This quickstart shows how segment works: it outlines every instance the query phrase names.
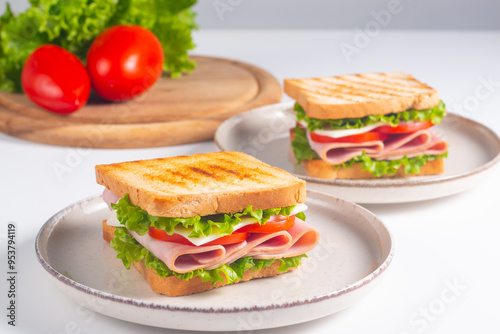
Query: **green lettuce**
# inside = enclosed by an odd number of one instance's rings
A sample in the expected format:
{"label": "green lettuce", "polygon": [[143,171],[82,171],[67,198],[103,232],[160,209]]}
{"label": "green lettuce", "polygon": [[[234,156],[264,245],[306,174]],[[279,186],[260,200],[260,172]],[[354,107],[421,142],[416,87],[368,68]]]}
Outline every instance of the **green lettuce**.
{"label": "green lettuce", "polygon": [[[112,208],[117,211],[117,218],[128,230],[132,230],[140,235],[145,235],[148,231],[150,226],[163,230],[170,235],[174,234],[174,230],[177,225],[181,225],[185,228],[191,228],[192,231],[189,237],[196,238],[204,236],[208,236],[213,233],[223,236],[232,234],[234,226],[240,223],[242,217],[253,217],[260,225],[264,225],[272,215],[281,215],[288,216],[295,206],[292,206],[262,210],[262,209],[253,210],[250,204],[243,212],[231,214],[219,214],[207,216],[197,216],[186,218],[175,218],[151,216],[144,210],[130,202],[128,194],[127,194],[115,204],[111,204]],[[305,220],[305,215],[302,213],[295,215],[300,219]]]}
{"label": "green lettuce", "polygon": [[114,25],[123,24],[131,24],[140,25],[152,31],[159,39],[164,51],[164,69],[173,77],[177,77],[186,71],[191,71],[195,66],[194,62],[189,60],[187,52],[195,47],[190,32],[197,27],[194,20],[195,14],[190,8],[197,0],[30,0],[31,7],[22,13],[14,16],[8,3],[5,12],[0,18],[0,89],[12,92],[22,92],[20,80],[22,68],[27,58],[35,49],[44,44],[54,44],[62,47],[76,54],[85,63],[87,52],[92,42],[103,30]]}
{"label": "green lettuce", "polygon": [[435,107],[423,110],[409,110],[397,113],[393,113],[384,115],[372,115],[359,118],[329,119],[318,119],[307,116],[303,108],[296,102],[294,106],[294,110],[298,121],[302,121],[306,122],[309,131],[321,130],[326,129],[330,130],[351,129],[358,129],[376,123],[381,122],[393,126],[397,126],[400,122],[419,121],[430,121],[434,124],[440,124],[446,113],[445,105],[441,100],[440,103]]}
{"label": "green lettuce", "polygon": [[[375,160],[368,156],[363,151],[362,155],[355,157],[348,161],[342,164],[332,166],[332,168],[338,168],[343,167],[347,168],[351,167],[356,163],[362,163],[362,169],[368,171],[373,175],[377,177],[384,176],[382,175],[390,176],[394,175],[401,166],[404,166],[405,172],[409,174],[418,173],[421,167],[425,165],[429,161],[435,160],[441,158],[447,157],[447,152],[441,155],[423,155],[411,158],[405,157],[393,160]],[[317,153],[310,147],[306,134],[306,130],[297,125],[294,130],[294,139],[291,143],[296,159],[300,163],[305,160],[321,159]]]}
{"label": "green lettuce", "polygon": [[257,271],[270,266],[275,261],[281,261],[279,272],[286,272],[289,268],[293,268],[299,266],[303,257],[307,257],[305,254],[289,258],[261,260],[250,257],[241,258],[228,265],[223,265],[215,269],[209,270],[199,269],[186,273],[178,273],[171,270],[164,263],[136,241],[128,232],[125,227],[117,227],[115,231],[114,236],[110,243],[111,247],[117,252],[117,258],[121,259],[126,268],[130,269],[132,262],[137,262],[145,259],[145,266],[154,270],[161,278],[171,275],[186,281],[194,277],[199,276],[203,282],[208,281],[213,285],[220,281],[224,282],[224,275],[227,279],[227,284],[231,284],[243,278],[243,274],[247,270]]}
{"label": "green lettuce", "polygon": [[310,146],[306,133],[306,129],[301,127],[297,125],[294,129],[294,140],[291,141],[291,145],[296,159],[298,164],[305,160],[321,159],[317,152],[313,150]]}
{"label": "green lettuce", "polygon": [[349,167],[356,163],[362,163],[362,169],[369,172],[376,177],[385,176],[391,176],[395,174],[402,165],[406,174],[414,174],[419,172],[421,167],[423,167],[427,162],[447,157],[447,152],[440,155],[429,155],[427,154],[415,157],[409,158],[406,156],[402,158],[393,160],[375,160],[370,157],[366,156],[365,152],[363,151],[362,155],[354,158],[342,164],[333,166],[334,168]]}

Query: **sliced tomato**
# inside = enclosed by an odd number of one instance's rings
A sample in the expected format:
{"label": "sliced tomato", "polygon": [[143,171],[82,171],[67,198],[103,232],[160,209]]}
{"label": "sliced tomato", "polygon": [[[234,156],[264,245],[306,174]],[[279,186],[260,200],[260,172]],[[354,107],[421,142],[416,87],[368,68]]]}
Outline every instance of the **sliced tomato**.
{"label": "sliced tomato", "polygon": [[265,233],[273,233],[281,231],[290,229],[294,225],[295,221],[295,216],[289,216],[282,219],[275,220],[266,222],[264,225],[259,225],[259,223],[248,225],[239,229],[238,228],[238,232]]}
{"label": "sliced tomato", "polygon": [[242,232],[238,231],[236,232],[235,232],[230,235],[224,236],[220,238],[214,240],[208,243],[204,244],[205,246],[218,245],[224,245],[236,243],[244,241],[248,238],[249,234],[248,232]]}
{"label": "sliced tomato", "polygon": [[381,133],[385,133],[389,134],[394,133],[409,133],[429,128],[433,126],[434,124],[430,121],[423,121],[419,122],[412,122],[401,124],[398,125],[394,127],[390,125],[384,125],[376,128],[374,131]]}
{"label": "sliced tomato", "polygon": [[[148,233],[152,238],[159,240],[176,243],[187,245],[196,246],[182,235],[177,234],[169,235],[163,230],[157,229],[151,226]],[[224,245],[231,244],[243,241],[247,239],[250,234],[247,232],[242,232],[238,231],[230,235],[221,237],[212,241],[208,243],[204,244],[204,246],[220,245]]]}
{"label": "sliced tomato", "polygon": [[333,138],[328,136],[321,135],[311,132],[310,135],[312,140],[316,142],[323,143],[361,143],[371,141],[376,141],[380,140],[383,141],[389,138],[390,134],[379,132],[367,132],[359,134],[348,136],[341,137],[337,138]]}
{"label": "sliced tomato", "polygon": [[163,230],[157,229],[151,226],[149,228],[148,234],[153,238],[159,240],[177,243],[187,245],[193,245],[189,240],[182,236],[178,234],[169,235]]}

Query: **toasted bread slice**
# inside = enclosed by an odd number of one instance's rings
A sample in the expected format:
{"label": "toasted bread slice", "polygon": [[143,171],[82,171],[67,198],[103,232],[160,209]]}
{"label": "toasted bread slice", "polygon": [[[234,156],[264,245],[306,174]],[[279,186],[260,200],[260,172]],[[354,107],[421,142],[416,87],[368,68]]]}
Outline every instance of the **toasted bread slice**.
{"label": "toasted bread slice", "polygon": [[410,75],[399,72],[392,72],[388,73],[372,73],[304,79],[284,79],[284,91],[300,105],[304,108],[307,115],[312,118],[325,119],[357,118],[372,115],[382,115],[400,112],[410,109],[421,110],[436,107],[439,103],[440,99],[436,90],[417,80]]}
{"label": "toasted bread slice", "polygon": [[419,173],[413,174],[407,174],[404,170],[404,166],[400,167],[395,175],[377,177],[367,171],[362,169],[362,165],[358,162],[349,168],[342,167],[338,168],[334,167],[323,160],[318,160],[302,161],[305,167],[308,175],[319,178],[328,179],[350,179],[393,178],[398,177],[419,176],[440,174],[444,172],[444,166],[443,159],[442,158],[430,161],[429,161],[420,169]]}
{"label": "toasted bread slice", "polygon": [[202,216],[220,213],[233,213],[243,211],[249,204],[255,209],[265,209],[289,206],[304,202],[306,197],[305,182],[285,171],[268,165],[249,155],[239,152],[213,152],[204,154],[127,162],[96,166],[96,177],[98,183],[105,186],[119,197],[128,194],[132,203],[147,211],[150,215],[168,217],[190,217],[198,215]]}
{"label": "toasted bread slice", "polygon": [[[155,292],[161,294],[172,297],[192,294],[209,290],[227,285],[226,281],[224,282],[218,282],[213,286],[210,281],[203,282],[199,276],[194,277],[186,281],[173,276],[167,276],[163,278],[158,275],[154,269],[146,268],[144,259],[138,262],[133,262],[134,267],[141,273]],[[269,277],[284,273],[279,271],[281,263],[280,261],[275,261],[270,266],[257,271],[248,270],[244,272],[242,280],[237,281],[233,284],[246,281],[257,278]],[[115,227],[107,225],[105,219],[102,223],[103,233],[103,238],[106,242],[110,243],[114,236]],[[287,272],[296,269],[297,267],[287,269]]]}

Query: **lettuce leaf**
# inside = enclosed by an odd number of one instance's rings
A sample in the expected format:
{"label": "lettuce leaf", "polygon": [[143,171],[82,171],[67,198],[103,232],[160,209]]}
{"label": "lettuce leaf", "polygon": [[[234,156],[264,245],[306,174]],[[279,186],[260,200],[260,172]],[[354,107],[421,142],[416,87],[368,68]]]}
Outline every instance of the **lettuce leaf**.
{"label": "lettuce leaf", "polygon": [[291,143],[292,148],[296,159],[298,164],[305,160],[321,159],[319,155],[311,148],[306,134],[306,129],[300,127],[300,126],[296,125],[294,129],[294,139]]}
{"label": "lettuce leaf", "polygon": [[143,252],[144,247],[137,242],[128,232],[125,228],[119,227],[115,229],[114,238],[110,241],[110,246],[117,251],[117,258],[121,259],[126,268],[129,269],[132,263],[133,262],[137,262],[143,259],[147,254],[146,252]]}
{"label": "lettuce leaf", "polygon": [[311,131],[327,129],[329,130],[350,129],[359,129],[365,126],[380,122],[393,126],[397,126],[399,122],[418,121],[426,121],[430,120],[433,124],[440,124],[446,113],[445,105],[441,100],[440,103],[435,107],[423,110],[409,110],[398,113],[394,113],[383,115],[372,115],[359,118],[329,119],[318,119],[307,116],[303,108],[296,102],[294,106],[294,110],[298,121],[303,121],[307,123],[307,128]]}
{"label": "lettuce leaf", "polygon": [[161,278],[171,275],[175,276],[186,281],[194,277],[199,276],[203,282],[208,281],[213,285],[220,281],[224,281],[224,275],[227,279],[227,284],[231,284],[243,278],[243,274],[247,270],[257,271],[270,266],[275,261],[281,261],[279,272],[285,272],[290,268],[300,266],[302,258],[307,256],[305,254],[289,258],[262,260],[249,257],[241,258],[228,265],[223,265],[215,269],[209,270],[199,269],[183,274],[172,271],[164,263],[136,241],[128,232],[125,227],[117,227],[110,245],[117,253],[117,258],[121,259],[126,268],[130,269],[132,262],[137,262],[145,259],[145,266],[154,270]]}
{"label": "lettuce leaf", "polygon": [[[180,224],[185,228],[192,228],[192,232],[188,237],[195,238],[205,236],[215,233],[221,236],[230,235],[233,231],[233,227],[241,222],[241,217],[253,216],[260,225],[264,225],[272,215],[281,215],[288,216],[295,206],[291,206],[280,208],[275,208],[263,210],[261,209],[253,210],[250,204],[243,212],[232,214],[219,214],[207,216],[197,216],[186,218],[175,218],[151,216],[144,210],[130,202],[128,193],[115,204],[111,204],[112,208],[117,211],[117,218],[128,230],[132,230],[140,235],[145,235],[148,231],[150,226],[160,229],[165,230],[167,234],[172,235],[176,226]],[[305,220],[305,214],[297,215],[300,219]]]}
{"label": "lettuce leaf", "polygon": [[132,24],[144,26],[152,31],[159,39],[164,51],[164,69],[169,72],[171,77],[177,77],[186,71],[190,71],[195,67],[195,63],[189,60],[187,52],[195,47],[190,32],[197,27],[194,20],[195,14],[190,8],[197,0],[68,0],[64,1],[54,0],[32,0],[30,8],[18,15],[14,15],[7,4],[6,11],[0,18],[0,89],[12,92],[23,92],[20,80],[22,68],[27,58],[35,49],[44,44],[54,44],[62,47],[74,53],[84,62],[89,48],[93,40],[105,29],[118,24]]}
{"label": "lettuce leaf", "polygon": [[48,35],[42,33],[38,33],[36,27],[40,25],[42,20],[42,15],[39,10],[29,9],[23,13],[15,17],[7,3],[6,11],[0,19],[0,58],[0,89],[12,92],[18,92],[22,91],[21,80],[21,73],[25,61],[32,51],[44,44],[49,43]]}
{"label": "lettuce leaf", "polygon": [[292,268],[298,267],[301,263],[302,259],[303,258],[308,256],[306,254],[302,254],[294,257],[288,258],[281,258],[281,264],[278,270],[281,272],[285,272]]}
{"label": "lettuce leaf", "polygon": [[425,165],[429,161],[447,157],[447,152],[441,155],[425,155],[409,158],[406,156],[402,158],[393,160],[375,160],[370,157],[366,156],[365,152],[363,151],[362,155],[354,158],[340,165],[333,166],[334,168],[349,167],[356,163],[362,163],[362,169],[369,172],[376,177],[385,176],[391,176],[395,174],[402,165],[407,174],[419,173],[421,167]]}
{"label": "lettuce leaf", "polygon": [[306,217],[304,212],[300,212],[295,215],[295,216],[300,219],[304,221],[306,220]]}
{"label": "lettuce leaf", "polygon": [[[424,155],[411,158],[405,157],[393,160],[375,160],[368,156],[363,151],[362,155],[355,157],[348,161],[342,164],[332,166],[332,168],[337,168],[344,167],[348,168],[353,166],[354,163],[362,163],[362,169],[368,171],[374,176],[379,177],[384,175],[391,176],[395,174],[399,168],[403,165],[406,173],[411,174],[419,172],[421,167],[425,165],[429,161],[435,160],[441,158],[447,157],[447,153],[438,156],[432,155]],[[310,147],[306,134],[306,130],[297,125],[294,131],[295,137],[291,144],[297,161],[300,163],[305,160],[321,159],[317,153]]]}

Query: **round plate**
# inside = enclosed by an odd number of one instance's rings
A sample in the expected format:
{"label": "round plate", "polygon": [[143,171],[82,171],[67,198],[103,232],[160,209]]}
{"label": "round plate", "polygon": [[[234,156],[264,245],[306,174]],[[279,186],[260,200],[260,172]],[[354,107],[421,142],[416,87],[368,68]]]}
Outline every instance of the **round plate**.
{"label": "round plate", "polygon": [[409,177],[403,178],[389,178],[358,180],[343,179],[329,180],[309,176],[302,165],[296,165],[290,145],[289,130],[295,126],[295,117],[293,113],[293,103],[280,103],[251,110],[226,120],[216,131],[215,141],[220,150],[234,150],[246,152],[273,166],[286,170],[307,181],[309,189],[319,190],[358,203],[389,203],[408,202],[431,199],[450,195],[469,189],[487,176],[500,159],[500,139],[493,131],[478,123],[451,113],[446,116],[441,124],[434,127],[434,131],[445,139],[450,145],[448,158],[444,159],[445,173],[438,175]]}
{"label": "round plate", "polygon": [[106,315],[128,321],[159,327],[188,330],[218,331],[263,329],[300,323],[328,315],[348,307],[370,292],[376,285],[392,260],[393,251],[390,233],[381,221],[367,210],[355,204],[324,194],[307,191],[307,220],[319,230],[321,238],[317,247],[311,251],[297,270],[270,278],[258,279],[192,295],[179,297],[168,297],[154,293],[145,280],[134,268],[127,270],[116,256],[115,252],[102,238],[101,221],[109,216],[109,210],[100,195],[80,201],[60,211],[44,224],[36,238],[36,252],[38,260],[46,270],[51,281],[64,293],[76,302]]}

